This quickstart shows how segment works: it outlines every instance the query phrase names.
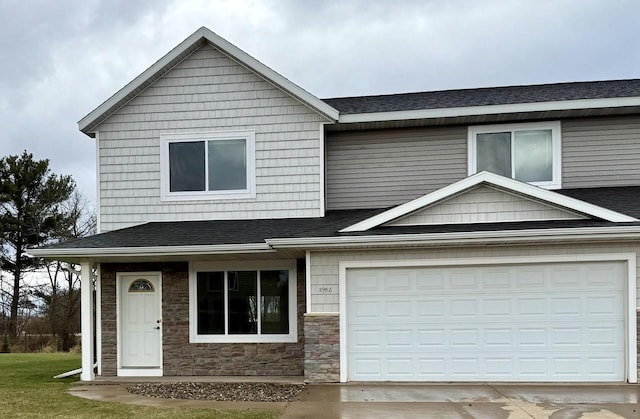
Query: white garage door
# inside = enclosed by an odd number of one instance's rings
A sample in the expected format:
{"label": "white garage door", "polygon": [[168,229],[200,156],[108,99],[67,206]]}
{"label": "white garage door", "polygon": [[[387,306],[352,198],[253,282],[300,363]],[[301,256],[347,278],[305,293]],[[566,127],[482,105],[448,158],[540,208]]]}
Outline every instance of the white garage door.
{"label": "white garage door", "polygon": [[543,382],[624,381],[624,311],[625,265],[618,262],[567,263],[497,266],[347,269],[347,345],[348,381],[538,381]]}

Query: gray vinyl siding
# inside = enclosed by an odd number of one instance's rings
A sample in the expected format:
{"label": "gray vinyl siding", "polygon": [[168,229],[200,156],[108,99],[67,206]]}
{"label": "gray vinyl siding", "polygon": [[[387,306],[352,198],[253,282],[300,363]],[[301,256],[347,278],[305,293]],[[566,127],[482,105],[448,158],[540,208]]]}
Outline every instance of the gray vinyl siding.
{"label": "gray vinyl siding", "polygon": [[327,209],[373,208],[390,206],[402,203],[440,188],[467,176],[467,126],[415,129],[379,130],[352,132],[335,132],[327,133]]}
{"label": "gray vinyl siding", "polygon": [[640,185],[640,116],[580,119],[575,119],[562,121],[563,182],[563,188],[597,187],[614,186]]}
{"label": "gray vinyl siding", "polygon": [[[576,245],[552,245],[518,246],[514,245],[495,247],[465,247],[455,248],[451,247],[422,249],[356,250],[328,251],[311,252],[310,261],[311,312],[326,312],[330,313],[339,312],[339,263],[345,261],[390,261],[413,260],[448,260],[450,265],[454,265],[456,257],[467,259],[474,258],[478,259],[494,257],[542,256],[599,254],[618,253],[633,253],[637,255],[636,272],[636,277],[640,279],[640,245],[636,243],[626,243],[584,244]],[[640,309],[640,281],[635,281],[638,288],[636,305]]]}
{"label": "gray vinyl siding", "polygon": [[[326,146],[327,152],[327,209],[380,208],[401,204],[467,177],[467,126],[460,126],[333,132],[328,133]],[[640,116],[626,116],[572,119],[562,120],[562,188],[575,188],[640,185]]]}
{"label": "gray vinyl siding", "polygon": [[[102,232],[150,221],[207,219],[305,217],[319,216],[321,205],[320,176],[320,126],[326,119],[207,44],[196,51],[98,126],[99,138],[100,228]],[[160,157],[160,134],[172,134],[227,131],[232,130],[254,130],[256,142],[256,199],[177,201],[160,201],[160,195]]]}

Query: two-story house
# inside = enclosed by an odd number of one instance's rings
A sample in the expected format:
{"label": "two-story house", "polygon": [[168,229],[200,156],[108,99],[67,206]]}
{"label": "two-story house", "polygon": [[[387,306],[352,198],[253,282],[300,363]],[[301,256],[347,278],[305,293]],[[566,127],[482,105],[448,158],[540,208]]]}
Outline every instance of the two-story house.
{"label": "two-story house", "polygon": [[94,380],[94,334],[99,376],[254,375],[304,375],[308,381],[415,381],[638,382],[638,263],[640,240],[640,79],[455,90],[320,100],[207,29],[201,28],[80,121],[80,130],[96,141],[99,235],[33,250],[34,255],[79,263],[86,278],[96,269],[95,298],[90,280],[82,281],[83,380]]}

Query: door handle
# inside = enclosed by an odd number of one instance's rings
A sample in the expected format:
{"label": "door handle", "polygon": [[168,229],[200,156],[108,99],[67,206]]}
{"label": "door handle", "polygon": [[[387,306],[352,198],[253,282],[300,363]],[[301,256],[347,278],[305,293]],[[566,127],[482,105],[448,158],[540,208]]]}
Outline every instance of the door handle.
{"label": "door handle", "polygon": [[160,328],[161,327],[158,326],[154,327],[154,329],[159,330]]}

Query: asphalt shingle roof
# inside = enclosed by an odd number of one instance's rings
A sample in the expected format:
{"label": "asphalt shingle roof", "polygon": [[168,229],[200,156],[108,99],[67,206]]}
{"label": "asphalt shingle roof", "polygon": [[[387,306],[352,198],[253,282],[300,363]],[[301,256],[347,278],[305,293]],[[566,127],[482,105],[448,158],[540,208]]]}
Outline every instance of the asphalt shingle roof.
{"label": "asphalt shingle roof", "polygon": [[328,98],[322,100],[343,114],[351,114],[452,108],[492,105],[501,105],[569,100],[590,99],[616,98],[640,96],[640,79],[562,83],[548,84],[462,89],[368,96]]}
{"label": "asphalt shingle roof", "polygon": [[[378,227],[365,232],[351,233],[339,233],[340,229],[356,223],[386,210],[387,209],[366,209],[362,210],[350,210],[328,211],[324,218],[299,218],[277,219],[153,222],[49,246],[56,249],[89,248],[145,247],[263,243],[265,239],[279,238],[329,237],[334,236],[433,233],[559,228],[596,227],[612,226],[623,224],[598,220],[566,220],[468,224],[435,225],[396,227]],[[640,219],[640,186],[627,187],[568,189],[556,191],[562,194],[635,217]],[[624,224],[640,225],[640,222]]]}

